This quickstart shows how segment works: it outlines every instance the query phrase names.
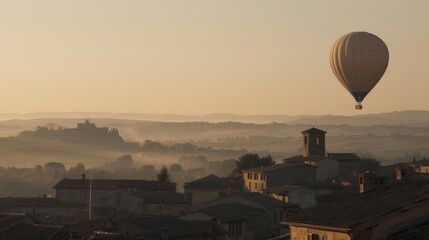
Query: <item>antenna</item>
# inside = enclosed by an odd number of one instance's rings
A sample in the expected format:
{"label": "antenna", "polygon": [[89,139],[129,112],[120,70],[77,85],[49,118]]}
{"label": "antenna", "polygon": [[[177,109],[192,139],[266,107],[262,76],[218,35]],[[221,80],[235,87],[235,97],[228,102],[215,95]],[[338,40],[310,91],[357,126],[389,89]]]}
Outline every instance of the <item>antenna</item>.
{"label": "antenna", "polygon": [[90,184],[89,189],[89,220],[93,219],[92,218],[92,172],[90,168],[90,179],[89,186]]}

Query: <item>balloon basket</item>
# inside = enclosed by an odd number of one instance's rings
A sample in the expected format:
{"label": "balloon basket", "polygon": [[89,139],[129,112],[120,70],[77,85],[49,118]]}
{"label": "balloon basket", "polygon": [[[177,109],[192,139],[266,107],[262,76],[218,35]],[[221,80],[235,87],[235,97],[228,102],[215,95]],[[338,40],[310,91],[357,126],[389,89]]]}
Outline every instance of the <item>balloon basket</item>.
{"label": "balloon basket", "polygon": [[359,101],[355,106],[355,110],[362,110],[363,107],[361,103]]}

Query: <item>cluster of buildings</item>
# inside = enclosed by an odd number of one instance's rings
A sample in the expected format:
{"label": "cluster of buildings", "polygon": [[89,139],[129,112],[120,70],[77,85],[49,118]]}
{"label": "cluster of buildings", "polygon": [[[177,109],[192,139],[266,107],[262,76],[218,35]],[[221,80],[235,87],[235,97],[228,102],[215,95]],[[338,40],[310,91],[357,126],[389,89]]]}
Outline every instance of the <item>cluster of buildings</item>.
{"label": "cluster of buildings", "polygon": [[279,164],[248,169],[223,177],[210,175],[185,184],[183,193],[178,193],[176,184],[172,182],[136,180],[87,179],[83,173],[81,179],[63,179],[54,186],[56,198],[10,198],[0,199],[0,239],[51,239],[55,240],[84,239],[114,240],[125,239],[199,239],[246,240],[273,239],[310,240],[401,239],[418,239],[429,232],[429,162],[422,161],[381,167],[375,171],[360,172],[360,159],[355,153],[326,153],[325,132],[319,129],[312,128],[303,132],[303,154],[285,159]]}

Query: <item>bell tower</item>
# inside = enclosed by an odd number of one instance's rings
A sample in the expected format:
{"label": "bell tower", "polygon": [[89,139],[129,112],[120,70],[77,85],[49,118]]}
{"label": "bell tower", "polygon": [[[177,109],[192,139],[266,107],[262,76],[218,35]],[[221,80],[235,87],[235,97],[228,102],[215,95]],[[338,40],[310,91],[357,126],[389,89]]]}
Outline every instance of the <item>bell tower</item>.
{"label": "bell tower", "polygon": [[303,135],[303,155],[304,157],[315,156],[324,156],[326,155],[325,144],[325,134],[328,133],[324,131],[313,127],[313,128],[301,132]]}

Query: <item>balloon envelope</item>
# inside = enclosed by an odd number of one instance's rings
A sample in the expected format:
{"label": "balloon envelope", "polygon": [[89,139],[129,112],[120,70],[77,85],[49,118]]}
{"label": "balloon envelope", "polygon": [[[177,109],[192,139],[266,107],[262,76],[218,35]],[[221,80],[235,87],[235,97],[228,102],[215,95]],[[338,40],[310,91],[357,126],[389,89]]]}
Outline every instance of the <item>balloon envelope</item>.
{"label": "balloon envelope", "polygon": [[384,73],[388,65],[389,57],[388,49],[385,43],[378,37],[370,33],[364,32],[352,32],[339,38],[334,44],[331,49],[330,56],[330,62],[331,68],[337,78],[344,87],[352,94],[356,101],[360,104],[366,96],[380,80]]}

